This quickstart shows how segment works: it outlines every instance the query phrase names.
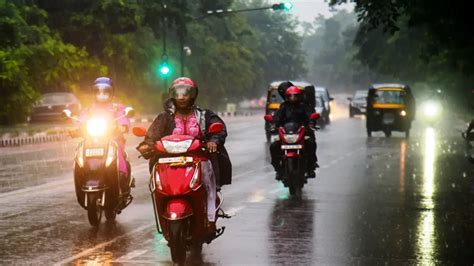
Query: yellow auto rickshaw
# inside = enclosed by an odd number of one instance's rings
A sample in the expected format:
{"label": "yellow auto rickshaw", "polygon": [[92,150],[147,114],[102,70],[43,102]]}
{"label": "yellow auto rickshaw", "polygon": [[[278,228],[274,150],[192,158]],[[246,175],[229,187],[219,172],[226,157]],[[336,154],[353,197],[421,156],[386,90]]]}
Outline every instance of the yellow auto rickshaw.
{"label": "yellow auto rickshaw", "polygon": [[370,138],[373,131],[383,131],[386,137],[390,137],[393,131],[398,131],[405,132],[405,136],[409,137],[411,126],[414,116],[414,99],[408,86],[400,84],[375,84],[370,87],[367,102],[367,133]]}
{"label": "yellow auto rickshaw", "polygon": [[[281,103],[283,103],[284,99],[284,95],[280,92],[278,90],[279,85],[285,81],[274,81],[269,85],[267,93],[267,97],[265,114],[269,114],[273,115],[280,107]],[[315,104],[315,89],[313,85],[309,83],[300,81],[291,81],[291,83],[304,91],[305,100],[314,110]],[[270,123],[266,122],[265,123],[266,140],[270,142],[272,137],[272,133],[270,129]]]}

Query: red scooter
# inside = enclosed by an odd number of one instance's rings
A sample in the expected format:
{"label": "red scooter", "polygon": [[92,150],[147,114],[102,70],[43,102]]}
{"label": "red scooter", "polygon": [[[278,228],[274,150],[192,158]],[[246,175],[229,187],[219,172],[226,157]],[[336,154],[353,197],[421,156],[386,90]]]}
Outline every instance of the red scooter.
{"label": "red scooter", "polygon": [[[306,128],[293,122],[289,122],[278,129],[278,135],[281,142],[281,149],[283,153],[282,168],[283,168],[284,178],[282,181],[285,187],[288,187],[290,195],[301,196],[303,186],[306,182],[305,174],[307,169],[307,163],[304,150],[305,148],[305,142]],[[314,113],[310,115],[310,120],[315,121],[320,117],[319,113]],[[273,117],[270,115],[265,115],[264,118],[268,123],[273,123]]]}
{"label": "red scooter", "polygon": [[[192,251],[200,254],[203,243],[208,243],[223,234],[225,227],[218,229],[214,232],[209,232],[208,228],[207,207],[207,195],[202,178],[202,162],[209,160],[209,154],[206,150],[204,141],[187,135],[170,135],[163,138],[155,143],[152,151],[141,155],[146,158],[150,158],[150,153],[158,153],[160,158],[153,168],[151,175],[149,186],[152,198],[157,229],[168,242],[173,262],[180,264],[184,263],[186,258],[186,251],[192,249]],[[216,196],[216,217],[230,218],[220,208],[222,202],[221,195]],[[208,133],[220,133],[225,126],[220,123],[212,123],[209,128]],[[132,129],[135,136],[142,137],[146,135],[146,129],[136,127]]]}

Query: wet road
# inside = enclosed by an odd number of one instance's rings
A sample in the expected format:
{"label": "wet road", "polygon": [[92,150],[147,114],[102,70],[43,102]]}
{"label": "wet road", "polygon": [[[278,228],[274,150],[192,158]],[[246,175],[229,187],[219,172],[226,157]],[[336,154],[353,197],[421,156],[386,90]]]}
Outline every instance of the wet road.
{"label": "wet road", "polygon": [[[320,165],[317,178],[308,182],[300,200],[289,197],[286,189],[275,181],[264,136],[262,117],[230,118],[228,122],[229,134],[227,146],[234,165],[234,184],[223,188],[225,211],[235,216],[229,220],[219,220],[219,225],[226,225],[226,233],[208,246],[204,245],[202,258],[189,260],[190,264],[223,265],[235,264],[250,265],[298,264],[303,265],[327,264],[334,265],[362,264],[474,264],[474,169],[463,157],[463,144],[457,129],[463,125],[450,121],[431,130],[416,121],[410,140],[397,133],[387,140],[381,132],[369,139],[365,136],[365,122],[362,118],[348,119],[346,109],[336,109],[332,124],[317,134]],[[0,150],[1,168],[9,182],[3,184],[16,189],[2,189],[0,196],[0,264],[84,264],[109,263],[129,265],[167,265],[171,263],[169,251],[163,238],[156,232],[147,182],[147,162],[137,159],[133,148],[138,140],[130,139],[128,148],[137,185],[134,202],[118,216],[115,223],[102,223],[97,231],[88,225],[86,214],[77,204],[73,190],[72,174],[63,169],[58,170],[48,164],[49,174],[38,172],[33,186],[17,189],[21,176],[8,175],[18,162],[13,159],[12,150]],[[72,153],[72,143],[60,143],[62,151],[53,156],[45,146],[48,161],[61,160]],[[23,147],[24,151],[39,147]]]}

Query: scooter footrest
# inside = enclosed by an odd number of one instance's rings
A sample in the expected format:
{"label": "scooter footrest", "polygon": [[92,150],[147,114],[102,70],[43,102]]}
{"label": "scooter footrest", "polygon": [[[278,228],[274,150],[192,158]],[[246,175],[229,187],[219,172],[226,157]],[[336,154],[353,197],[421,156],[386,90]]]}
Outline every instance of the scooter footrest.
{"label": "scooter footrest", "polygon": [[232,218],[232,216],[227,214],[221,209],[219,209],[217,216],[218,217],[226,219],[228,219]]}
{"label": "scooter footrest", "polygon": [[203,241],[207,244],[209,244],[214,240],[219,237],[223,234],[225,230],[225,226],[224,226],[220,228],[219,228],[215,231],[215,235],[207,238]]}

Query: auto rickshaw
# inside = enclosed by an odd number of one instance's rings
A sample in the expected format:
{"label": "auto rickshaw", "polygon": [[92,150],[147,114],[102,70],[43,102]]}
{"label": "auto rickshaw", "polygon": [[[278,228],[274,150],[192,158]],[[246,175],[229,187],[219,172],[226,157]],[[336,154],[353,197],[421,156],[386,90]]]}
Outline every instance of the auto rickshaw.
{"label": "auto rickshaw", "polygon": [[[267,98],[265,114],[269,114],[273,115],[280,107],[280,105],[284,100],[284,92],[279,92],[278,87],[283,81],[274,81],[269,85],[267,93]],[[315,89],[313,85],[309,83],[305,82],[297,81],[291,81],[292,84],[303,90],[305,96],[304,101],[315,109],[316,100],[315,97]],[[270,127],[270,123],[265,122],[265,126],[266,138],[269,143],[272,139],[272,133]]]}
{"label": "auto rickshaw", "polygon": [[405,136],[409,138],[411,126],[414,116],[414,99],[408,86],[400,84],[375,84],[370,87],[369,91],[367,107],[367,133],[368,137],[372,137],[372,132],[377,131],[383,131],[386,137],[390,137],[392,135],[392,131],[398,131],[405,132]]}

